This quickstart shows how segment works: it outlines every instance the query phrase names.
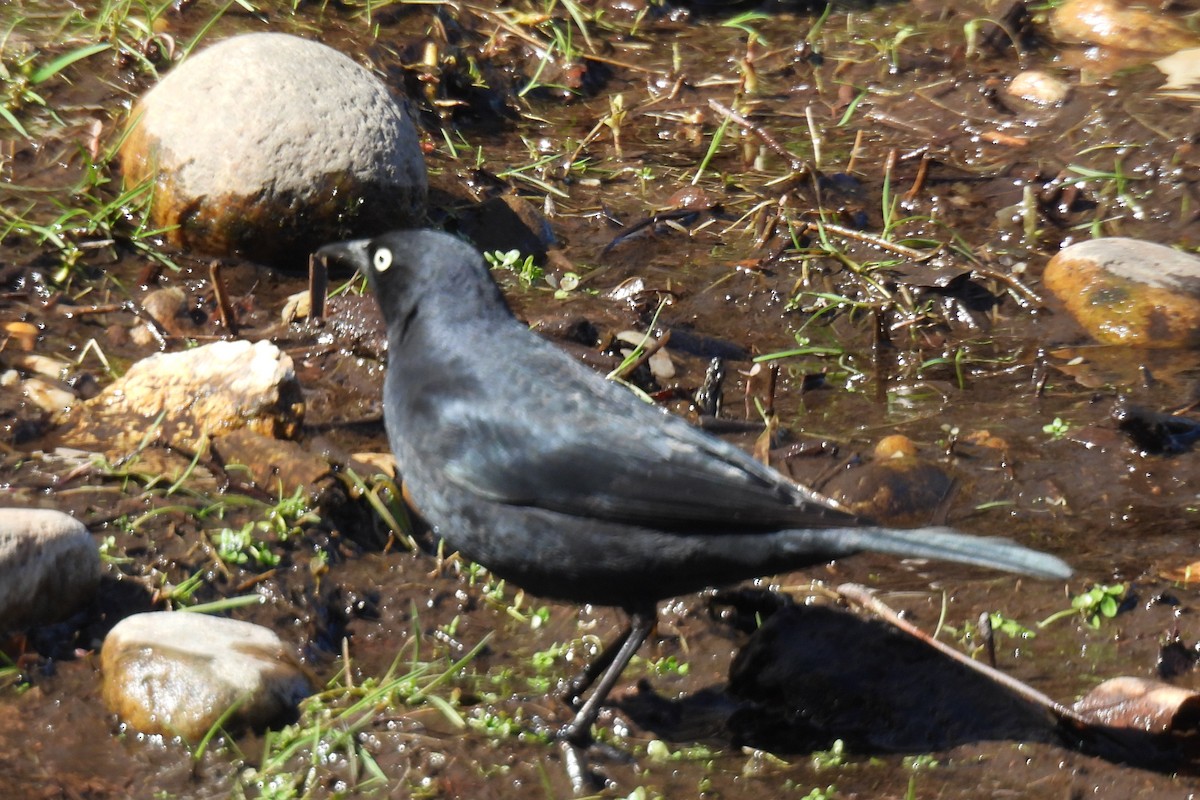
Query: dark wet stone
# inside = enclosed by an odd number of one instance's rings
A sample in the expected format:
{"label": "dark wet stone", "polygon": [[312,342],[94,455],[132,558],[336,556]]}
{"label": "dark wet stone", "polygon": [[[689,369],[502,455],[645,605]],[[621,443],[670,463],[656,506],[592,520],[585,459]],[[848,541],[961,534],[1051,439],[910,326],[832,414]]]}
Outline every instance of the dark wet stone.
{"label": "dark wet stone", "polygon": [[685,327],[672,325],[670,329],[672,349],[684,353],[707,359],[718,358],[733,361],[744,361],[750,358],[749,352],[742,346],[733,342],[697,333]]}
{"label": "dark wet stone", "polygon": [[535,321],[531,320],[531,327],[548,338],[571,343],[587,347],[594,347],[599,343],[601,338],[599,330],[591,321],[584,317],[555,315],[539,319]]}
{"label": "dark wet stone", "polygon": [[1159,454],[1179,453],[1189,448],[1200,439],[1200,421],[1179,415],[1158,412],[1121,401],[1114,408],[1111,416],[1120,430],[1128,435],[1138,449],[1144,453]]}
{"label": "dark wet stone", "polygon": [[243,427],[213,440],[212,451],[228,472],[232,466],[247,469],[253,483],[260,489],[273,496],[290,497],[301,489],[313,504],[322,504],[337,490],[338,484],[329,462],[295,442],[268,437]]}
{"label": "dark wet stone", "polygon": [[858,468],[843,472],[833,478],[824,488],[825,493],[844,505],[855,514],[890,524],[927,523],[946,498],[953,486],[953,478],[940,466],[914,457],[902,456],[875,461]]}
{"label": "dark wet stone", "polygon": [[549,249],[555,246],[554,235],[546,218],[526,200],[513,194],[504,194],[489,199],[477,205],[459,211],[456,216],[457,231],[467,238],[482,252],[518,250],[523,256],[531,255],[539,262],[544,259]]}

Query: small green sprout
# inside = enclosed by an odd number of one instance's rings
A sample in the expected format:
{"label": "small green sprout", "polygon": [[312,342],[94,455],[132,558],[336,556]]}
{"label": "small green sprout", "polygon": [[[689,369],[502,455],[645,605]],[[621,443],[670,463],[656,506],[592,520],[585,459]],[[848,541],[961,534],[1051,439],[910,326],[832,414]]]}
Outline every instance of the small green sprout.
{"label": "small green sprout", "polygon": [[1040,629],[1058,620],[1078,613],[1083,616],[1088,626],[1097,630],[1105,619],[1115,618],[1119,610],[1120,602],[1126,597],[1127,587],[1124,583],[1111,585],[1095,585],[1090,589],[1074,597],[1071,602],[1071,607],[1055,613],[1038,624]]}
{"label": "small green sprout", "polygon": [[649,666],[652,671],[659,675],[673,675],[686,676],[690,669],[689,665],[684,662],[680,662],[673,656],[668,656],[657,660],[649,662]]}
{"label": "small green sprout", "polygon": [[440,627],[441,632],[450,638],[454,638],[457,636],[458,628],[461,622],[461,615],[457,615]]}
{"label": "small green sprout", "polygon": [[836,787],[832,784],[823,789],[819,787],[815,787],[800,800],[832,800],[836,794]]}
{"label": "small green sprout", "polygon": [[517,277],[522,286],[527,288],[540,281],[544,278],[544,270],[536,264],[532,255],[525,256],[523,260],[520,253],[515,249],[506,252],[498,251],[492,251],[484,254],[485,259],[493,270],[501,269],[513,272]]}
{"label": "small green sprout", "polygon": [[267,508],[261,527],[268,528],[272,531],[283,541],[289,537],[300,533],[302,527],[320,522],[320,516],[310,508],[310,501],[303,487],[298,487],[290,497],[281,496],[275,505]]}
{"label": "small green sprout", "polygon": [[1059,417],[1055,417],[1053,421],[1047,424],[1042,427],[1043,432],[1047,434],[1054,440],[1062,439],[1070,430],[1070,424],[1066,422]]}
{"label": "small green sprout", "polygon": [[103,539],[98,548],[100,557],[104,562],[112,564],[122,564],[131,563],[133,559],[121,553],[118,549],[114,535],[109,535]]}
{"label": "small green sprout", "polygon": [[252,565],[261,568],[273,568],[279,564],[281,556],[271,551],[266,543],[254,539],[253,534],[260,524],[251,521],[238,530],[223,528],[216,532],[214,542],[218,557],[224,562],[241,566]]}
{"label": "small green sprout", "polygon": [[202,571],[197,571],[179,583],[174,585],[168,584],[164,575],[161,587],[156,594],[160,600],[164,601],[169,607],[180,606],[188,606],[192,604],[195,593],[204,585],[204,576]]}
{"label": "small green sprout", "polygon": [[545,650],[535,652],[531,657],[531,661],[536,671],[540,673],[544,673],[550,671],[558,660],[564,655],[568,648],[566,644],[557,643]]}
{"label": "small green sprout", "polygon": [[819,771],[821,770],[839,767],[845,764],[845,746],[844,741],[840,739],[836,739],[828,750],[815,752],[812,755],[812,763],[814,768]]}
{"label": "small green sprout", "polygon": [[705,761],[714,757],[713,749],[704,745],[683,746],[673,749],[666,743],[659,739],[651,739],[646,746],[646,754],[649,759],[656,762],[679,761]]}
{"label": "small green sprout", "polygon": [[565,272],[559,279],[557,288],[554,295],[556,299],[564,299],[579,288],[581,276],[574,272]]}
{"label": "small green sprout", "polygon": [[989,614],[989,619],[992,630],[1000,632],[1012,638],[1017,638],[1026,639],[1035,637],[1036,633],[1030,629],[1025,627],[1016,621],[997,612],[993,612]]}
{"label": "small green sprout", "polygon": [[940,765],[937,759],[931,754],[918,754],[906,760],[908,768],[912,770],[931,769]]}
{"label": "small green sprout", "polygon": [[466,719],[466,724],[472,729],[494,740],[510,738],[516,736],[522,732],[523,727],[520,721],[508,715],[500,713],[492,709],[482,709],[476,708]]}
{"label": "small green sprout", "polygon": [[549,608],[545,606],[540,606],[529,615],[529,623],[531,628],[535,630],[539,629],[550,621],[551,613]]}

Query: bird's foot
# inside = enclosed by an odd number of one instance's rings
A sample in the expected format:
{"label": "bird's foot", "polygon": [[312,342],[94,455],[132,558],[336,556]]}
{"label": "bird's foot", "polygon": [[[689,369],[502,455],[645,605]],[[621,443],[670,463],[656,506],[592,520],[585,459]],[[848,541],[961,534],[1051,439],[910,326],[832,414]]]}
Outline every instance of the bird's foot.
{"label": "bird's foot", "polygon": [[586,749],[562,737],[559,742],[565,768],[572,787],[573,793],[578,796],[603,789],[608,782],[604,777],[590,767],[586,754]]}
{"label": "bird's foot", "polygon": [[595,741],[588,730],[581,731],[569,724],[562,727],[556,735],[563,758],[564,765],[574,793],[578,796],[614,787],[615,783],[593,767],[595,757],[614,762],[627,763],[633,761],[629,754],[611,745]]}

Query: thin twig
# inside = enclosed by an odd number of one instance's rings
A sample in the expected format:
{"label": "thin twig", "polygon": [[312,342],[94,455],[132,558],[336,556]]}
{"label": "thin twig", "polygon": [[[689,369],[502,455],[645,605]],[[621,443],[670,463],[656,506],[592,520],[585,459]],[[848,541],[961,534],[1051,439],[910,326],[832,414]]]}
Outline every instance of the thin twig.
{"label": "thin twig", "polygon": [[900,617],[898,613],[881,601],[866,587],[856,584],[841,584],[836,589],[837,594],[850,603],[877,616],[900,630],[921,641],[956,662],[1003,686],[1029,702],[1044,708],[1056,717],[1086,727],[1092,727],[1090,723],[1072,708],[1065,706],[1015,678],[977,661],[933,638],[923,631]]}
{"label": "thin twig", "polygon": [[309,302],[310,306],[308,318],[310,322],[320,320],[324,318],[328,287],[328,266],[324,259],[319,259],[314,255],[309,258]]}
{"label": "thin twig", "polygon": [[806,222],[805,227],[808,232],[819,233],[822,229],[840,236],[863,242],[897,254],[916,262],[924,262],[936,256],[937,250],[919,250],[887,240],[873,234],[827,222]]}
{"label": "thin twig", "polygon": [[984,267],[972,267],[972,272],[1007,285],[1018,293],[1022,295],[1037,308],[1045,308],[1045,302],[1039,294],[1014,276],[999,271]]}
{"label": "thin twig", "polygon": [[229,335],[235,338],[238,334],[238,328],[235,316],[221,277],[222,263],[214,259],[210,264],[209,272],[210,276],[210,281],[223,327],[228,331]]}
{"label": "thin twig", "polygon": [[810,169],[809,165],[802,159],[796,156],[789,151],[764,129],[733,109],[725,106],[715,99],[709,99],[708,104],[712,109],[757,137],[773,152],[785,159],[788,163],[791,171],[797,173],[807,173]]}
{"label": "thin twig", "polygon": [[639,346],[643,348],[641,354],[636,358],[620,366],[609,375],[609,379],[621,379],[633,372],[665,346],[670,338],[670,329],[664,330],[661,336],[653,338]]}

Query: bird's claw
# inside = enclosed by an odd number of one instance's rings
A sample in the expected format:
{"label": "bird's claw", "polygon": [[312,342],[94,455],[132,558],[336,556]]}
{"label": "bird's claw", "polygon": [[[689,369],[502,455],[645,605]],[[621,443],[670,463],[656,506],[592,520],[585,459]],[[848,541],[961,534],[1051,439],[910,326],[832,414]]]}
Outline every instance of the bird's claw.
{"label": "bird's claw", "polygon": [[632,756],[627,752],[610,744],[597,741],[592,737],[590,727],[582,728],[569,723],[558,730],[555,736],[563,756],[564,765],[576,795],[597,791],[615,785],[612,780],[590,766],[595,758],[614,763],[634,763]]}
{"label": "bird's claw", "polygon": [[603,789],[607,782],[601,775],[590,768],[585,753],[587,745],[582,746],[568,738],[560,731],[559,744],[563,757],[564,764],[574,795],[580,796],[586,793]]}

